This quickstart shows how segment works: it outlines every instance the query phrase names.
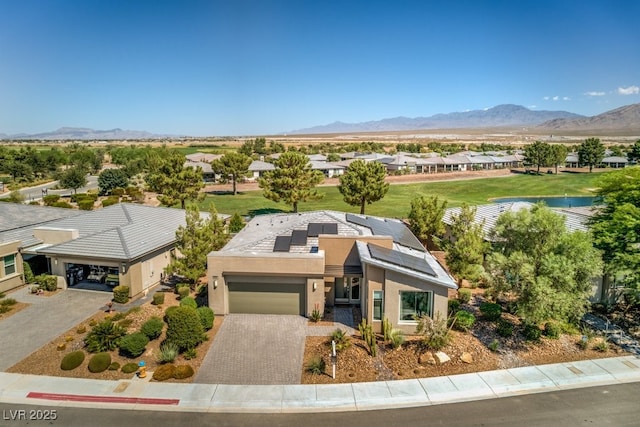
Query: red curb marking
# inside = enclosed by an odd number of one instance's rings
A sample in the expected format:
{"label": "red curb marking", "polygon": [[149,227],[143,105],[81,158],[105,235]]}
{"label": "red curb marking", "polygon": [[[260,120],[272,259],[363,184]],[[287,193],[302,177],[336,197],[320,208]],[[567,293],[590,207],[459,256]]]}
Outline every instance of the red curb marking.
{"label": "red curb marking", "polygon": [[126,397],[101,396],[79,395],[52,393],[30,392],[27,395],[28,398],[33,398],[49,400],[85,402],[117,403],[138,404],[176,405],[179,404],[179,399],[146,398]]}

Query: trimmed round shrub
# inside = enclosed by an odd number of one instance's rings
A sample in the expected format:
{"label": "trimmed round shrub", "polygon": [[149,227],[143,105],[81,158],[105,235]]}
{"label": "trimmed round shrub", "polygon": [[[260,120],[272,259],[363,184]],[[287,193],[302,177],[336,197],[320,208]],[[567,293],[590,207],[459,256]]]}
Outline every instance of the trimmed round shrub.
{"label": "trimmed round shrub", "polygon": [[71,209],[74,207],[69,203],[65,201],[61,201],[61,200],[51,204],[52,207],[62,208]]}
{"label": "trimmed round shrub", "polygon": [[475,322],[475,316],[470,312],[463,310],[461,310],[456,313],[454,318],[455,320],[454,326],[459,330],[463,331],[467,331],[472,328]]}
{"label": "trimmed round shrub", "polygon": [[60,195],[52,194],[50,195],[45,195],[43,198],[44,204],[47,206],[51,206],[55,203],[58,202],[61,196]]}
{"label": "trimmed round shrub", "polygon": [[76,368],[81,365],[85,358],[85,353],[82,351],[74,351],[64,356],[61,362],[60,369],[67,371],[72,370]]}
{"label": "trimmed round shrub", "polygon": [[152,378],[157,381],[164,381],[173,378],[175,374],[176,370],[176,366],[172,364],[164,364],[157,367],[153,374]]}
{"label": "trimmed round shrub", "polygon": [[78,203],[77,203],[80,210],[93,210],[94,206],[94,201],[89,199],[81,199],[83,200],[79,200]]}
{"label": "trimmed round shrub", "polygon": [[12,298],[6,298],[1,300],[0,301],[0,306],[4,306],[9,307],[17,304],[17,300],[16,300]]}
{"label": "trimmed round shrub", "polygon": [[167,322],[168,326],[166,334],[167,340],[174,344],[182,351],[194,348],[204,340],[204,330],[196,309],[188,306],[180,306],[175,309],[167,312]]}
{"label": "trimmed round shrub", "polygon": [[180,301],[180,306],[187,306],[192,307],[195,309],[197,308],[197,304],[194,298],[189,296],[184,296],[186,297],[182,297]]}
{"label": "trimmed round shrub", "polygon": [[182,286],[178,288],[178,293],[181,299],[188,297],[190,293],[190,288],[187,284],[186,286]]}
{"label": "trimmed round shrub", "polygon": [[136,333],[128,334],[121,338],[119,345],[120,354],[126,357],[135,358],[139,356],[144,353],[146,345],[149,343],[149,339],[146,335],[141,332],[134,332]]}
{"label": "trimmed round shrub", "polygon": [[117,362],[113,362],[109,365],[108,370],[112,371],[116,371],[116,370],[120,369],[120,364]]}
{"label": "trimmed round shrub", "polygon": [[472,293],[470,289],[463,288],[458,290],[458,299],[462,304],[466,304],[470,302]]}
{"label": "trimmed round shrub", "polygon": [[88,367],[89,371],[93,373],[99,373],[104,371],[108,369],[111,364],[111,355],[106,352],[102,352],[96,354],[92,356],[89,362]]}
{"label": "trimmed round shrub", "polygon": [[102,205],[103,207],[107,207],[119,203],[119,198],[117,197],[109,197],[103,200],[102,201]]}
{"label": "trimmed round shrub", "polygon": [[132,363],[128,363],[122,366],[121,371],[122,372],[128,374],[136,372],[138,369],[138,367],[136,363],[130,362]]}
{"label": "trimmed round shrub", "polygon": [[460,310],[460,308],[461,304],[459,300],[455,299],[449,299],[448,302],[448,311],[450,315],[454,314]]}
{"label": "trimmed round shrub", "polygon": [[34,282],[39,285],[40,288],[47,291],[55,291],[57,288],[57,280],[56,276],[45,274],[41,274],[34,277]]}
{"label": "trimmed round shrub", "polygon": [[496,330],[497,334],[501,336],[506,338],[511,337],[513,333],[514,327],[513,323],[505,319],[499,319],[497,323],[497,327]]}
{"label": "trimmed round shrub", "polygon": [[204,331],[210,330],[213,326],[215,317],[214,312],[211,308],[206,306],[202,306],[197,308],[197,312],[200,318]]}
{"label": "trimmed round shrub", "polygon": [[176,366],[173,378],[178,379],[183,379],[188,378],[194,375],[194,371],[192,367],[189,365],[180,365]]}
{"label": "trimmed round shrub", "polygon": [[552,339],[557,339],[560,337],[561,331],[562,333],[561,327],[558,323],[554,322],[546,322],[544,326],[544,335]]}
{"label": "trimmed round shrub", "polygon": [[498,304],[489,302],[484,302],[479,307],[480,311],[485,319],[490,321],[494,321],[498,320],[501,316],[502,311],[502,307]]}
{"label": "trimmed round shrub", "polygon": [[126,333],[126,329],[110,321],[103,321],[92,328],[85,338],[84,341],[88,351],[94,353],[114,350],[118,347],[119,341]]}
{"label": "trimmed round shrub", "polygon": [[117,303],[124,304],[128,302],[129,298],[129,287],[124,285],[120,285],[113,288],[113,301]]}
{"label": "trimmed round shrub", "polygon": [[169,315],[179,307],[177,306],[170,306],[165,310],[164,321],[166,322]]}
{"label": "trimmed round shrub", "polygon": [[153,299],[152,304],[155,305],[160,305],[164,304],[165,296],[164,292],[157,292],[153,295]]}
{"label": "trimmed round shrub", "polygon": [[153,316],[141,326],[140,332],[147,336],[149,340],[154,340],[160,336],[164,327],[164,322],[158,317]]}
{"label": "trimmed round shrub", "polygon": [[542,333],[541,329],[537,325],[529,323],[525,323],[523,330],[523,334],[526,340],[529,341],[539,341]]}

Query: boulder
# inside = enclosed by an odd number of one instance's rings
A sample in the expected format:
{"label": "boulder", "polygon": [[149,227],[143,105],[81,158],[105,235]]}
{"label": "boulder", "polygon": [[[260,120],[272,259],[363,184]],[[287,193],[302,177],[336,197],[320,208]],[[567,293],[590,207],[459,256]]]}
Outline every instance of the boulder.
{"label": "boulder", "polygon": [[450,361],[450,358],[446,353],[442,352],[436,352],[434,355],[434,357],[437,363],[439,364],[443,364]]}
{"label": "boulder", "polygon": [[460,357],[460,360],[465,363],[469,364],[473,363],[473,356],[469,353],[464,351]]}
{"label": "boulder", "polygon": [[435,365],[436,361],[432,353],[428,352],[427,352],[420,354],[418,362],[422,365],[428,364],[431,365]]}

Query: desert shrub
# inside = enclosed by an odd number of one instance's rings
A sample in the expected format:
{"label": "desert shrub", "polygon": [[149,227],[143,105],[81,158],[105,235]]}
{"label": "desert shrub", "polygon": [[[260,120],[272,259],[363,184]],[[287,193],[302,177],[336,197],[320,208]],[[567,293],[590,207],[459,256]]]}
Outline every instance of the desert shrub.
{"label": "desert shrub", "polygon": [[197,312],[199,316],[204,330],[207,331],[213,327],[214,321],[215,316],[213,310],[209,307],[203,306],[197,308]]}
{"label": "desert shrub", "polygon": [[306,370],[311,373],[313,374],[317,374],[319,375],[324,373],[326,367],[326,363],[324,359],[320,356],[315,356],[306,366]]}
{"label": "desert shrub", "polygon": [[310,316],[310,320],[315,323],[319,322],[322,318],[322,314],[319,309],[318,304],[316,304],[313,309]]}
{"label": "desert shrub", "polygon": [[158,317],[152,317],[143,324],[140,329],[140,332],[147,336],[149,340],[154,340],[160,336],[164,327],[164,322]]}
{"label": "desert shrub", "polygon": [[169,315],[173,312],[179,307],[177,306],[170,306],[165,310],[164,321],[166,322]]}
{"label": "desert shrub", "polygon": [[441,349],[449,343],[450,335],[447,325],[447,320],[438,312],[434,319],[426,315],[424,315],[418,318],[418,323],[416,327],[416,333],[423,336],[422,341],[423,345],[436,351]]}
{"label": "desert shrub", "polygon": [[396,349],[403,345],[405,341],[405,336],[403,331],[395,328],[390,331],[389,338],[393,348]]}
{"label": "desert shrub", "polygon": [[179,353],[179,348],[174,344],[170,342],[166,341],[167,342],[162,343],[160,347],[160,352],[158,358],[158,363],[169,363],[173,362]]}
{"label": "desert shrub", "polygon": [[71,209],[74,207],[71,204],[65,201],[58,201],[51,204],[52,207],[62,208]]}
{"label": "desert shrub", "polygon": [[84,334],[86,331],[86,326],[82,325],[76,329],[76,333],[79,334]]}
{"label": "desert shrub", "polygon": [[113,322],[117,322],[122,320],[126,318],[127,317],[127,313],[123,312],[118,312],[113,315],[110,320]]}
{"label": "desert shrub", "polygon": [[195,309],[197,308],[197,304],[194,298],[189,296],[184,296],[186,297],[182,297],[180,301],[180,306],[187,306],[191,307]]}
{"label": "desert shrub", "polygon": [[178,293],[181,299],[187,298],[189,296],[190,292],[190,288],[187,284],[186,286],[182,286],[178,288]]}
{"label": "desert shrub", "polygon": [[197,351],[194,349],[196,348],[189,348],[183,353],[183,357],[187,360],[195,359],[197,356]]}
{"label": "desert shrub", "polygon": [[180,295],[180,290],[184,288],[190,289],[190,285],[187,283],[180,282],[175,285],[175,293],[179,295]]}
{"label": "desert shrub", "polygon": [[126,329],[127,328],[129,328],[133,323],[133,319],[126,318],[119,321],[118,324],[119,325]]}
{"label": "desert shrub", "polygon": [[499,348],[499,341],[496,339],[494,339],[488,346],[488,347],[492,352],[496,352]]}
{"label": "desert shrub", "polygon": [[119,199],[120,198],[111,196],[101,201],[103,207],[107,207],[119,203]]}
{"label": "desert shrub", "polygon": [[496,331],[499,336],[507,338],[512,336],[514,327],[513,323],[505,319],[499,319],[497,323],[497,326]]}
{"label": "desert shrub", "polygon": [[25,283],[29,284],[34,283],[35,277],[31,267],[29,263],[27,262],[23,262],[23,267],[24,277]]}
{"label": "desert shrub", "polygon": [[539,341],[542,334],[542,332],[538,326],[538,325],[530,323],[525,323],[524,326],[523,331],[523,335],[527,341]]}
{"label": "desert shrub", "polygon": [[40,288],[51,292],[57,290],[57,280],[56,276],[46,274],[42,274],[34,277],[34,283],[38,284]]}
{"label": "desert shrub", "polygon": [[11,311],[11,307],[7,306],[0,305],[0,314],[9,313],[7,312]]}
{"label": "desert shrub", "polygon": [[498,320],[501,316],[502,311],[502,307],[498,304],[489,302],[484,302],[479,307],[480,311],[485,319],[490,321],[494,321]]}
{"label": "desert shrub", "polygon": [[166,314],[168,327],[166,332],[167,340],[173,343],[182,351],[193,348],[200,344],[204,339],[204,330],[196,309],[188,306],[180,306],[171,311],[167,310]]}
{"label": "desert shrub", "polygon": [[178,379],[185,379],[190,377],[194,375],[194,369],[189,365],[177,365],[175,371],[173,378]]}
{"label": "desert shrub", "polygon": [[60,368],[65,371],[72,370],[76,368],[81,365],[84,360],[85,356],[84,352],[80,351],[74,351],[64,356],[61,362]]}
{"label": "desert shrub", "polygon": [[160,305],[164,304],[165,296],[164,292],[157,292],[153,295],[153,299],[152,304],[155,305]]}
{"label": "desert shrub", "polygon": [[165,364],[156,368],[153,374],[152,378],[157,381],[164,381],[173,378],[175,374],[176,370],[176,366],[172,364]]}
{"label": "desert shrub", "polygon": [[344,330],[338,328],[332,332],[330,336],[331,340],[336,342],[336,352],[339,352],[348,348],[351,344],[349,337]]}
{"label": "desert shrub", "polygon": [[461,302],[457,299],[449,299],[448,302],[448,311],[449,315],[453,315],[460,310]]}
{"label": "desert shrub", "polygon": [[89,371],[93,373],[99,373],[104,371],[108,369],[111,364],[111,355],[106,352],[101,352],[92,356],[89,362],[88,367]]}
{"label": "desert shrub", "polygon": [[122,372],[128,374],[135,372],[138,370],[138,367],[136,363],[130,362],[132,363],[128,363],[122,366],[121,371]]}
{"label": "desert shrub", "polygon": [[455,314],[454,319],[454,326],[458,329],[462,331],[466,331],[470,330],[473,326],[475,322],[475,316],[469,312],[464,310],[460,310]]}
{"label": "desert shrub", "polygon": [[83,199],[78,201],[78,208],[81,210],[93,210],[94,206],[94,201],[89,199]]}
{"label": "desert shrub", "polygon": [[606,352],[609,350],[609,346],[608,342],[606,338],[602,338],[598,343],[593,346],[593,349],[600,352]]}
{"label": "desert shrub", "polygon": [[52,206],[57,202],[58,202],[61,196],[56,194],[52,194],[50,195],[46,195],[43,197],[43,201],[46,206]]}
{"label": "desert shrub", "polygon": [[0,306],[2,306],[9,307],[14,305],[18,303],[17,302],[15,299],[11,298],[7,298],[0,300]]}
{"label": "desert shrub", "polygon": [[122,285],[120,285],[113,288],[113,301],[117,303],[124,304],[128,302],[129,298],[129,292],[130,290],[128,286]]}
{"label": "desert shrub", "polygon": [[135,358],[139,356],[144,353],[146,345],[149,343],[149,339],[146,335],[141,332],[136,332],[125,336],[120,339],[119,346],[120,354],[126,357]]}
{"label": "desert shrub", "polygon": [[470,302],[472,293],[470,289],[463,288],[458,290],[458,299],[462,304],[466,304]]}
{"label": "desert shrub", "polygon": [[561,333],[561,327],[558,323],[549,321],[545,323],[544,328],[544,335],[552,339],[558,339]]}
{"label": "desert shrub", "polygon": [[120,364],[117,362],[113,362],[109,365],[108,370],[112,371],[116,371],[116,370],[120,369]]}
{"label": "desert shrub", "polygon": [[103,321],[92,328],[85,338],[84,341],[88,351],[94,353],[115,350],[118,346],[119,340],[126,334],[126,330],[120,326],[110,321]]}

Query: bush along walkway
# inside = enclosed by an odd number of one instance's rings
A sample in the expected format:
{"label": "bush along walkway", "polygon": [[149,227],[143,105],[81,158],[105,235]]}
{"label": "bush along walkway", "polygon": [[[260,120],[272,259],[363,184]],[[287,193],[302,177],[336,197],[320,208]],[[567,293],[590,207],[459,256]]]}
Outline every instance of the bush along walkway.
{"label": "bush along walkway", "polygon": [[625,333],[623,329],[616,325],[590,313],[586,313],[583,318],[582,321],[594,329],[603,332],[606,338],[626,351],[636,355],[640,355],[640,344],[635,340]]}

